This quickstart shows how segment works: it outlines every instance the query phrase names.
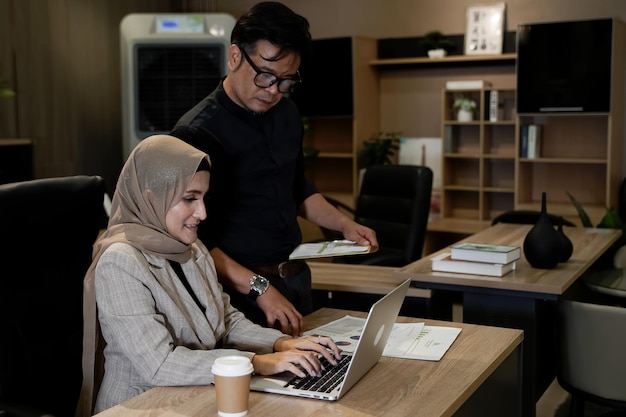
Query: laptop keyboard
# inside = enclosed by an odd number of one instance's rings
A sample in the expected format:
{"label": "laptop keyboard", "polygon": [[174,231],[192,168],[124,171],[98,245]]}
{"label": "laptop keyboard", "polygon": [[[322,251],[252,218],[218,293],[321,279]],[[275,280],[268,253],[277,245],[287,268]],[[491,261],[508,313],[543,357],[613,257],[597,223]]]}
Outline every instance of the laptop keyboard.
{"label": "laptop keyboard", "polygon": [[342,382],[351,359],[353,355],[342,355],[342,358],[338,361],[337,365],[332,365],[325,357],[320,357],[320,361],[324,369],[321,376],[310,376],[300,377],[296,376],[289,381],[285,386],[291,386],[297,389],[328,393],[330,392]]}

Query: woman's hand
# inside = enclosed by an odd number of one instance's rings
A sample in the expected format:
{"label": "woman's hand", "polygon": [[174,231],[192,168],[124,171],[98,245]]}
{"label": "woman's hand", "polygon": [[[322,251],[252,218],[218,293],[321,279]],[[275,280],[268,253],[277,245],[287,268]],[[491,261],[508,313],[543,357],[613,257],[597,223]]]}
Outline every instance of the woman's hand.
{"label": "woman's hand", "polygon": [[255,355],[252,361],[255,373],[265,375],[270,375],[285,371],[289,371],[302,378],[307,374],[313,376],[320,376],[322,371],[322,366],[317,355],[323,355],[331,364],[336,365],[341,356],[339,349],[330,337],[320,336],[309,336],[302,338],[294,338],[284,337],[277,340],[274,346],[275,353],[259,355]]}

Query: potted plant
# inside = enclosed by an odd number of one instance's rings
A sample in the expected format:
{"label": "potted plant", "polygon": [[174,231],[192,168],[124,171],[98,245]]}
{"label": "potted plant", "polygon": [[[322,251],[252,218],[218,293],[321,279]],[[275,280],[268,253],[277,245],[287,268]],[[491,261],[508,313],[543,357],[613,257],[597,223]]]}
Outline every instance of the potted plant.
{"label": "potted plant", "polygon": [[400,132],[379,132],[372,135],[369,139],[364,141],[363,145],[358,154],[359,167],[358,190],[360,190],[362,179],[365,171],[369,166],[378,165],[384,165],[393,163],[392,159],[399,149],[400,139],[399,140]]}
{"label": "potted plant", "polygon": [[421,47],[425,50],[430,58],[441,58],[447,55],[448,52],[454,49],[455,45],[451,40],[438,31],[430,31],[424,35],[420,42]]}
{"label": "potted plant", "polygon": [[452,111],[457,114],[457,120],[465,122],[473,120],[474,116],[477,106],[476,102],[470,98],[466,96],[460,96],[454,100],[452,107]]}
{"label": "potted plant", "polygon": [[368,140],[364,141],[363,146],[359,152],[358,158],[360,166],[364,168],[374,165],[392,164],[392,158],[399,149],[399,138],[400,132],[379,132],[371,136]]}
{"label": "potted plant", "polygon": [[[311,146],[306,146],[306,144],[303,148],[304,159],[305,163],[305,167],[312,167],[319,156],[320,150]],[[303,133],[305,138],[309,137],[311,130],[309,120],[307,117],[302,117],[303,129]]]}
{"label": "potted plant", "polygon": [[7,86],[7,84],[5,80],[0,76],[0,97],[10,97],[15,96],[15,92]]}
{"label": "potted plant", "polygon": [[[622,234],[618,240],[591,266],[595,269],[609,269],[613,267],[617,253],[622,247],[626,246],[626,225],[622,220],[617,212],[611,207],[607,207],[604,215],[600,221],[595,227],[597,228],[622,229]],[[566,191],[566,193],[574,206],[579,216],[582,226],[588,228],[592,228],[594,227],[588,215],[580,203],[575,199],[573,195]]]}

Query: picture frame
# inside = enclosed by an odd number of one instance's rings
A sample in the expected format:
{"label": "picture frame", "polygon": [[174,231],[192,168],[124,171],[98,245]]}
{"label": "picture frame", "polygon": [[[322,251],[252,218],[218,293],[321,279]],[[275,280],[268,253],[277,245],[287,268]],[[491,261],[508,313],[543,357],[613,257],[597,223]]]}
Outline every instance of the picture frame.
{"label": "picture frame", "polygon": [[467,26],[466,24],[465,47],[465,55],[489,55],[502,54],[503,45],[505,13],[506,7],[505,3],[501,2],[490,5],[483,5],[469,6],[466,12]]}

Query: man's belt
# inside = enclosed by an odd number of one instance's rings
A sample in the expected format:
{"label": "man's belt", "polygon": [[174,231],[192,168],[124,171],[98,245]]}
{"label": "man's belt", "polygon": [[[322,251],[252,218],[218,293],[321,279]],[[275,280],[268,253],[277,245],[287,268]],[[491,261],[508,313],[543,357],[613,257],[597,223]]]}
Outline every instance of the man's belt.
{"label": "man's belt", "polygon": [[271,277],[288,278],[300,274],[306,267],[306,263],[301,260],[292,260],[286,261],[276,264],[270,265],[259,266],[252,268],[254,272],[267,277]]}

